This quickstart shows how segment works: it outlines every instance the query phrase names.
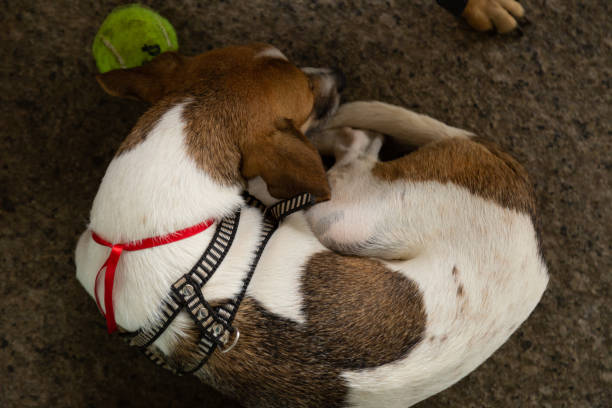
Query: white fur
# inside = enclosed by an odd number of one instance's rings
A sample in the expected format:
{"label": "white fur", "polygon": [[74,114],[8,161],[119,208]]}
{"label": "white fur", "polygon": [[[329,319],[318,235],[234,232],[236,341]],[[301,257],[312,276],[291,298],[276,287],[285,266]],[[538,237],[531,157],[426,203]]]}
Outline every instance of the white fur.
{"label": "white fur", "polygon": [[[312,255],[326,249],[313,234],[302,212],[297,212],[285,218],[268,243],[258,265],[252,281],[248,289],[247,294],[259,300],[265,307],[278,315],[299,323],[305,323],[305,317],[302,310],[302,294],[300,289],[302,277],[302,269]],[[267,206],[273,205],[280,200],[273,197],[269,194],[264,180],[259,176],[248,181],[248,191],[259,199]]]}
{"label": "white fur", "polygon": [[[326,249],[312,233],[302,211],[286,217],[270,239],[260,260],[248,290],[247,294],[257,299],[265,307],[280,316],[301,323],[305,323],[305,317],[302,310],[302,294],[300,289],[302,277],[302,268],[313,254]],[[269,193],[264,180],[260,177],[256,177],[248,181],[248,191],[263,202],[267,207],[281,200],[272,197]]]}
{"label": "white fur", "polygon": [[288,60],[286,56],[278,49],[274,47],[270,47],[268,48],[267,48],[255,55],[255,58],[264,58],[264,57],[277,59],[281,59],[286,61]]}
{"label": "white fur", "polygon": [[302,213],[295,213],[286,218],[267,244],[247,293],[259,301],[269,310],[276,314],[300,323],[305,323],[305,317],[302,310],[303,305],[301,287],[303,268],[313,254],[326,250],[312,233]]}

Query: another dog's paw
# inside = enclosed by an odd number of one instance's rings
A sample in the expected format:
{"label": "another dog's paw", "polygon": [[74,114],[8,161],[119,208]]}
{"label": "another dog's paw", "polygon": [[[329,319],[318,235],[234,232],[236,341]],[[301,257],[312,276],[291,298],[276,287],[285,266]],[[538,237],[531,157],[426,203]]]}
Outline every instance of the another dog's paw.
{"label": "another dog's paw", "polygon": [[462,14],[462,15],[473,28],[480,31],[488,31],[495,27],[498,32],[503,33],[508,33],[517,27],[517,23],[516,18],[524,17],[524,9],[516,0],[469,0]]}

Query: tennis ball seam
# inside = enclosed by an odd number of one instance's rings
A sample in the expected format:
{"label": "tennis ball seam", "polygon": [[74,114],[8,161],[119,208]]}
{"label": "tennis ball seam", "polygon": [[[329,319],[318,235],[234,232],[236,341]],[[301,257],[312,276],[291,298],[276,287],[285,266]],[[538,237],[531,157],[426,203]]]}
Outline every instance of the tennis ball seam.
{"label": "tennis ball seam", "polygon": [[105,36],[101,36],[102,41],[103,43],[111,52],[115,57],[121,68],[125,69],[126,65],[124,60],[121,56],[117,50],[110,41]]}
{"label": "tennis ball seam", "polygon": [[166,40],[168,47],[171,47],[172,45],[168,34],[159,17],[158,16],[154,16],[158,25],[160,28]]}

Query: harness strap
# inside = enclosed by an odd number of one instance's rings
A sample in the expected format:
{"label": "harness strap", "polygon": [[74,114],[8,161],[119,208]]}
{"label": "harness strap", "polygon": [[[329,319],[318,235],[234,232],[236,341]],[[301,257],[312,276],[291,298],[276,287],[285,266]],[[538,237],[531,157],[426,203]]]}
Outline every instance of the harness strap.
{"label": "harness strap", "polygon": [[[129,243],[113,244],[103,239],[96,233],[92,231],[92,238],[96,243],[112,248],[109,256],[96,275],[94,287],[94,294],[98,308],[102,314],[106,317],[108,333],[112,333],[117,330],[117,326],[114,313],[113,296],[114,279],[117,265],[123,251],[134,251],[146,249],[178,241],[192,236],[204,231],[213,224],[214,220],[210,219],[197,225],[174,232],[163,236],[147,238],[143,240]],[[104,283],[104,299],[106,314],[102,308],[98,296],[98,292],[97,288],[100,275],[103,269],[106,269]]]}
{"label": "harness strap", "polygon": [[[223,351],[229,351],[238,339],[239,331],[231,326],[242,300],[243,300],[259,260],[269,240],[281,221],[288,215],[312,205],[314,201],[310,194],[304,193],[269,207],[248,193],[244,193],[245,203],[262,211],[264,216],[261,232],[255,256],[244,279],[240,293],[233,299],[223,305],[212,307],[204,298],[202,293],[203,287],[220,265],[230,248],[238,228],[240,217],[240,209],[231,217],[223,219],[219,224],[212,240],[200,259],[188,273],[184,275],[171,286],[169,294],[162,301],[159,308],[158,319],[150,325],[141,329],[135,333],[126,333],[122,334],[131,346],[139,347],[155,363],[179,375],[196,372],[205,364],[218,346],[227,347],[233,337],[233,344]],[[200,332],[200,337],[196,346],[198,363],[191,367],[174,367],[167,363],[162,352],[153,344],[183,309],[190,315]]]}
{"label": "harness strap", "polygon": [[191,290],[188,288],[184,290],[185,294],[180,293],[188,281],[193,289],[202,287],[214,273],[229,250],[237,231],[240,217],[239,209],[232,217],[225,218],[219,223],[211,241],[198,262],[193,266],[191,270],[172,285],[172,289],[162,301],[158,309],[160,318],[152,324],[136,332],[130,339],[130,344],[139,347],[148,347],[158,338],[187,303],[191,296],[187,296]]}

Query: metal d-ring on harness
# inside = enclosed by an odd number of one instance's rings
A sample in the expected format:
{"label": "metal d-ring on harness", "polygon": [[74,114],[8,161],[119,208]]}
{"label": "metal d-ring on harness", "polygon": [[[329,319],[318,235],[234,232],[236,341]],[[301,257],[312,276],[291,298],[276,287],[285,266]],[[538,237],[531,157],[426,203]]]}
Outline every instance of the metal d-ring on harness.
{"label": "metal d-ring on harness", "polygon": [[[168,294],[159,307],[159,319],[151,325],[133,333],[121,334],[130,345],[138,347],[155,363],[179,375],[196,372],[204,365],[217,347],[222,348],[222,352],[229,352],[237,342],[240,334],[232,325],[233,320],[244,297],[256,267],[268,241],[284,217],[312,205],[314,201],[310,194],[304,193],[278,203],[268,208],[254,197],[244,193],[246,205],[257,208],[263,212],[263,225],[256,253],[245,278],[240,292],[235,298],[219,306],[213,307],[203,298],[202,289],[222,262],[232,244],[237,231],[240,218],[240,209],[231,217],[223,219],[218,225],[212,240],[200,259],[189,272],[184,275],[172,285]],[[173,367],[166,360],[161,352],[153,344],[182,310],[186,311],[194,321],[200,332],[200,336],[196,348],[199,362],[191,367]]]}

